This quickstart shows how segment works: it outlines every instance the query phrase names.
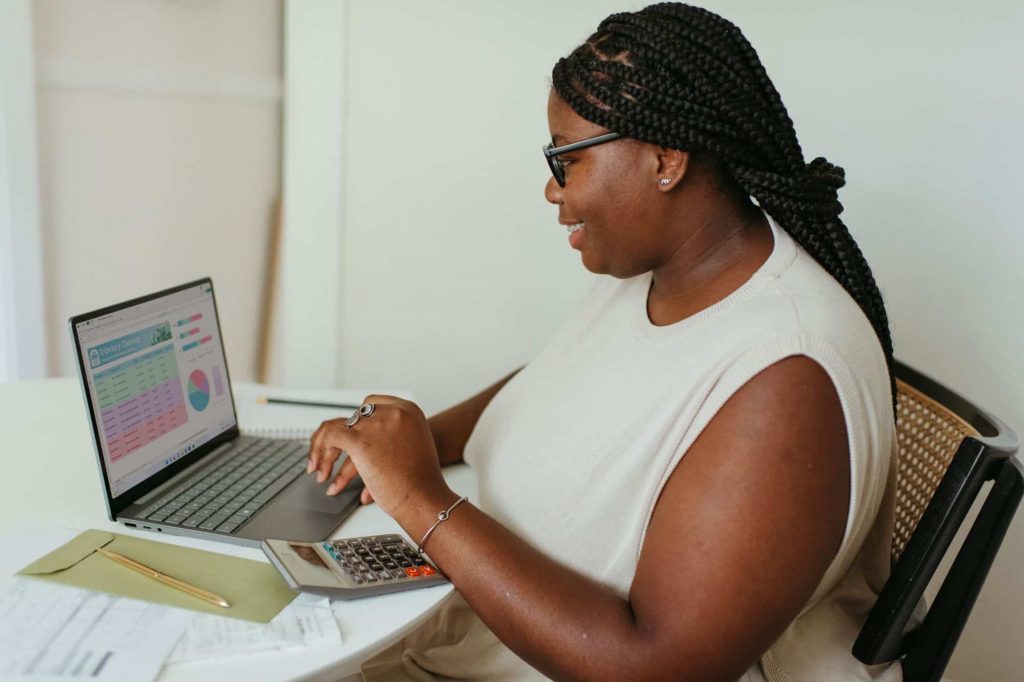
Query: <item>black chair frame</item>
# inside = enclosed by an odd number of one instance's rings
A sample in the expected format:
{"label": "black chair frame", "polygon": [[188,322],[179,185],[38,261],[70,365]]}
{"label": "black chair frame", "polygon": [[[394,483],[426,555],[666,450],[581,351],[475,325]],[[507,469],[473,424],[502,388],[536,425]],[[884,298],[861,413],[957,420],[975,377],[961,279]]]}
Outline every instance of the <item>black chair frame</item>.
{"label": "black chair frame", "polygon": [[[866,664],[877,664],[902,658],[904,677],[908,682],[940,680],[1024,492],[1024,469],[1014,455],[1019,447],[1017,437],[1006,424],[930,378],[897,361],[895,376],[962,417],[981,435],[965,436],[886,582],[853,647],[854,656]],[[986,481],[995,481],[921,624],[907,632],[908,623],[927,586]]]}

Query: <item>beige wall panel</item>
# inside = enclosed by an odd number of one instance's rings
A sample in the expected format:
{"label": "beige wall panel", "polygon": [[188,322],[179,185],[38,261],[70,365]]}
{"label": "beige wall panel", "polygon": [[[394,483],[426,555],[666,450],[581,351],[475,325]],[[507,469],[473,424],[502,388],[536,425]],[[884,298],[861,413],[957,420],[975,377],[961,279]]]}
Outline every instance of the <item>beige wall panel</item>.
{"label": "beige wall panel", "polygon": [[73,371],[73,358],[64,328],[67,316],[205,275],[214,277],[230,366],[236,378],[253,378],[266,243],[277,182],[278,153],[273,144],[280,124],[276,108],[228,101],[195,101],[60,91],[44,92],[40,100],[43,159],[44,217],[48,278],[51,369],[62,375]]}
{"label": "beige wall panel", "polygon": [[280,183],[281,71],[281,1],[234,1],[132,2],[125,0],[83,0],[79,2],[41,1],[35,4],[34,30],[38,72],[40,165],[47,304],[48,355],[51,374],[68,374],[75,367],[64,323],[69,315],[207,275],[214,277],[230,366],[236,379],[254,379],[267,238]]}
{"label": "beige wall panel", "polygon": [[136,70],[159,74],[187,74],[194,79],[203,76],[226,78],[277,76],[280,72],[281,0],[34,0],[37,54],[48,60],[61,60],[104,66],[113,71]]}

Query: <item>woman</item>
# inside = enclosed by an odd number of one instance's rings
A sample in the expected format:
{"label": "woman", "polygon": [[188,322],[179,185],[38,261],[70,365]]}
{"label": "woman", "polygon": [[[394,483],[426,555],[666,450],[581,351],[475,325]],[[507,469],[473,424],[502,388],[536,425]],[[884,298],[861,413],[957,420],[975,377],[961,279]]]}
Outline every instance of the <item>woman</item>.
{"label": "woman", "polygon": [[[566,326],[533,362],[480,394],[428,420],[414,404],[389,396],[368,396],[373,412],[350,426],[341,419],[323,423],[311,443],[309,470],[325,481],[343,449],[350,456],[334,475],[332,495],[359,471],[371,497],[415,539],[437,524],[424,547],[460,593],[436,618],[407,641],[402,665],[407,677],[431,680],[430,674],[472,679],[631,679],[714,680],[899,678],[898,668],[865,669],[849,653],[856,633],[887,572],[893,462],[891,347],[884,308],[866,261],[838,216],[842,170],[819,158],[806,166],[789,117],[755,53],[736,27],[714,14],[686,5],[664,4],[607,18],[589,40],[555,65],[548,112],[553,145],[545,151],[553,176],[544,190],[587,268],[602,275]],[[439,466],[465,459],[479,478],[479,499],[466,503],[444,483]]]}

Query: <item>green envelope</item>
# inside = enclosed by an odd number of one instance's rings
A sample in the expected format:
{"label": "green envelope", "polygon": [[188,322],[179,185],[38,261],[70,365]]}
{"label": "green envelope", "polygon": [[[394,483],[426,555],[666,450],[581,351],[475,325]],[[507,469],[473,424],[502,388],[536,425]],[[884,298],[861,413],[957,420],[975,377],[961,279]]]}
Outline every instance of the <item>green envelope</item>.
{"label": "green envelope", "polygon": [[[297,596],[270,564],[92,529],[84,532],[69,542],[21,570],[18,574],[40,579],[200,612],[262,623],[267,623]],[[216,606],[161,583],[114,561],[94,551],[101,547],[116,552],[163,573],[221,596],[231,605],[226,608]]]}

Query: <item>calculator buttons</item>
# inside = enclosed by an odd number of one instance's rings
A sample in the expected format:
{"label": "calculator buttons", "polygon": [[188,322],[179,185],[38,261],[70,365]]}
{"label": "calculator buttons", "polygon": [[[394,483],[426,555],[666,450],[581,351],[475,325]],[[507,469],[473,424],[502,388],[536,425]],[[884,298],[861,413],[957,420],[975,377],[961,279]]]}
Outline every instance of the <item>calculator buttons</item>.
{"label": "calculator buttons", "polygon": [[398,535],[388,535],[327,541],[320,544],[324,552],[333,559],[337,569],[351,580],[354,586],[367,586],[400,581],[421,580],[438,575],[438,571],[430,565],[421,557]]}

